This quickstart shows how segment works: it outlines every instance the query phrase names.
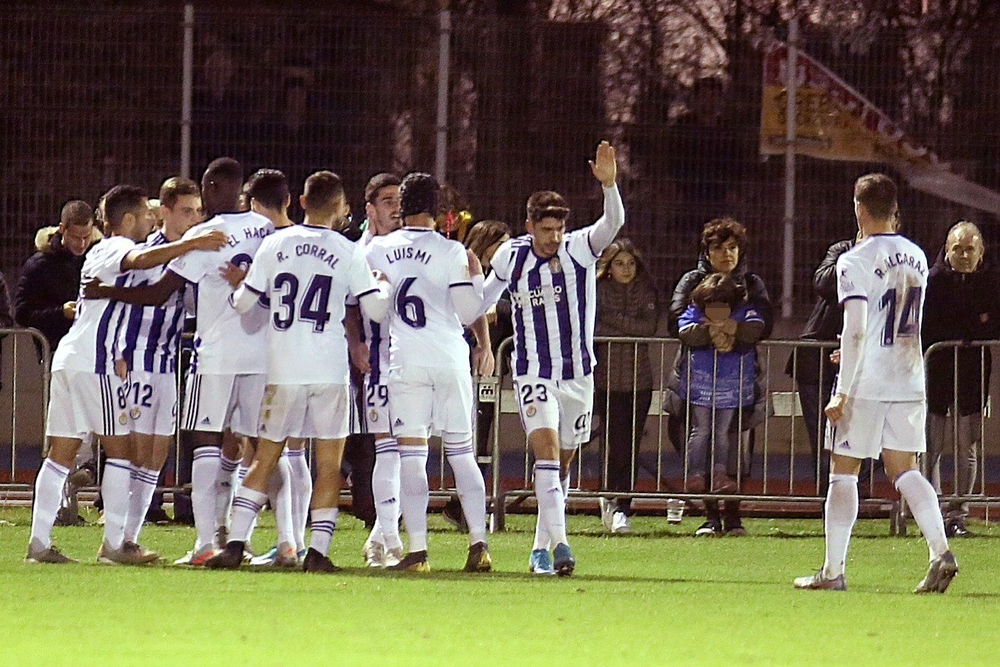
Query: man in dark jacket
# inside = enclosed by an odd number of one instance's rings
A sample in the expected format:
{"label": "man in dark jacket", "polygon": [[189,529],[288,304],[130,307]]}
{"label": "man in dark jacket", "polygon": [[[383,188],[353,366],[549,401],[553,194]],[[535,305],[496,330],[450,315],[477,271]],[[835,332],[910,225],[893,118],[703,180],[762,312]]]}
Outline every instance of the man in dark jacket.
{"label": "man in dark jacket", "polygon": [[[979,229],[971,222],[959,221],[949,232],[945,246],[929,274],[922,330],[922,340],[925,350],[939,341],[969,342],[1000,338],[1000,282],[995,272],[983,262],[984,246]],[[988,397],[992,358],[988,348],[960,347],[956,350],[952,348],[932,352],[927,361],[928,431],[928,450],[931,478],[937,492],[941,494],[940,459],[947,446],[947,415],[958,421],[953,427],[958,439],[953,445],[955,454],[954,495],[970,494],[974,488],[978,465],[977,454],[981,413]],[[966,536],[965,520],[969,507],[960,501],[953,500],[948,503],[945,525],[948,536]]]}
{"label": "man in dark jacket", "polygon": [[834,342],[830,348],[802,348],[790,356],[786,368],[786,373],[795,379],[804,422],[812,454],[812,471],[816,471],[815,461],[819,460],[818,489],[819,496],[825,494],[829,473],[829,456],[820,454],[823,448],[818,438],[825,425],[825,417],[820,410],[829,400],[837,368],[830,360],[830,355],[837,346],[836,342],[843,325],[843,312],[838,300],[836,267],[837,259],[855,245],[856,240],[852,238],[836,242],[828,248],[813,277],[813,288],[817,295],[816,303],[801,335],[801,340],[826,341]]}
{"label": "man in dark jacket", "polygon": [[36,252],[24,265],[14,295],[14,318],[19,326],[36,328],[44,334],[52,352],[69,329],[74,319],[84,255],[100,234],[94,229],[93,210],[85,201],[73,200],[63,206],[58,227],[41,229],[36,238]]}

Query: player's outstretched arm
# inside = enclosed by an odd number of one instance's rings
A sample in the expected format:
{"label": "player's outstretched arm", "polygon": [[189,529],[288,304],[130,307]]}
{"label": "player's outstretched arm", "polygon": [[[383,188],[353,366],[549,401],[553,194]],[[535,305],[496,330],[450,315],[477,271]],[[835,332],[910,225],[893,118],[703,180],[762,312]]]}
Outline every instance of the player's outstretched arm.
{"label": "player's outstretched arm", "polygon": [[594,176],[602,184],[604,199],[604,215],[587,231],[592,252],[596,255],[600,255],[614,239],[618,232],[625,223],[625,215],[624,206],[616,182],[617,170],[615,150],[607,141],[602,141],[598,146],[595,159],[589,163]]}
{"label": "player's outstretched arm", "polygon": [[98,299],[105,298],[135,305],[144,305],[161,306],[169,296],[184,286],[186,281],[179,275],[167,270],[159,280],[154,283],[147,285],[128,287],[102,284],[99,280],[95,278],[84,284],[82,292],[85,299]]}
{"label": "player's outstretched arm", "polygon": [[195,250],[207,250],[214,251],[226,245],[227,237],[221,230],[202,230],[187,238],[157,246],[131,250],[122,261],[122,268],[127,270],[151,268],[165,264],[175,258]]}

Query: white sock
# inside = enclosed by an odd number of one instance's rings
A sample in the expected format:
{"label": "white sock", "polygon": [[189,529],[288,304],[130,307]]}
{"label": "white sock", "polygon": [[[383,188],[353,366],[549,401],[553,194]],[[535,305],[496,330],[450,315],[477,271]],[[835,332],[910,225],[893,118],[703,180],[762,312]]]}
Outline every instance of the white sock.
{"label": "white sock", "polygon": [[323,508],[313,509],[311,513],[312,518],[310,548],[314,549],[325,556],[328,554],[333,533],[335,529],[339,511],[337,507],[331,508]]}
{"label": "white sock", "polygon": [[277,465],[270,478],[267,489],[269,498],[274,511],[278,536],[277,541],[279,545],[285,543],[295,545],[295,538],[293,525],[292,504],[291,475],[290,465],[286,456],[282,454],[279,458]]}
{"label": "white sock", "polygon": [[294,539],[297,552],[306,548],[305,536],[306,526],[312,492],[312,476],[307,462],[306,449],[288,449],[287,456],[291,472],[292,515]]}
{"label": "white sock", "polygon": [[535,534],[533,546],[533,550],[544,549],[549,551],[551,547],[551,543],[548,531],[544,523],[544,518],[541,512],[539,512],[537,517]]}
{"label": "white sock", "polygon": [[128,516],[125,525],[125,541],[138,543],[138,537],[140,533],[158,483],[159,471],[133,465],[130,477],[130,490]]}
{"label": "white sock", "polygon": [[928,545],[930,559],[933,560],[949,550],[949,546],[937,497],[931,484],[914,468],[899,475],[895,481],[895,486],[906,501],[915,521],[923,534]]}
{"label": "white sock", "polygon": [[201,549],[206,545],[213,544],[216,527],[216,500],[218,488],[217,483],[220,465],[220,448],[208,446],[195,449],[193,455],[191,480],[192,480],[191,502],[197,535],[195,550]]}
{"label": "white sock", "polygon": [[51,533],[60,505],[64,485],[69,474],[70,470],[46,457],[35,480],[34,493],[34,503],[31,522],[31,540],[40,542],[43,548],[48,549],[51,545]]}
{"label": "white sock", "polygon": [[427,511],[429,496],[428,481],[426,467],[428,452],[428,446],[408,446],[400,445],[400,505],[409,541],[409,552],[427,551]]}
{"label": "white sock", "polygon": [[229,540],[247,543],[250,537],[251,527],[268,497],[268,495],[242,485],[233,501],[232,523]]}
{"label": "white sock", "polygon": [[402,543],[398,530],[398,522],[400,514],[400,472],[401,468],[399,448],[395,439],[390,437],[377,440],[375,444],[376,457],[372,475],[372,487],[377,519],[370,538],[380,542],[389,549],[402,548]]}
{"label": "white sock", "polygon": [[449,434],[448,438],[455,437],[456,441],[445,440],[443,444],[447,458],[453,472],[460,501],[469,529],[470,545],[486,541],[486,517],[485,482],[475,456],[471,436],[462,437]]}
{"label": "white sock", "polygon": [[563,543],[569,544],[566,537],[565,514],[565,502],[562,487],[560,483],[560,473],[559,462],[555,460],[536,460],[534,473],[535,493],[538,506],[539,522],[543,524],[548,534],[550,543],[556,545]]}
{"label": "white sock", "polygon": [[102,480],[101,491],[104,504],[104,534],[105,540],[111,548],[116,550],[122,547],[125,537],[125,524],[129,508],[129,502],[131,467],[131,462],[126,459],[108,458],[105,463],[105,468]]}
{"label": "white sock", "polygon": [[568,496],[570,488],[571,480],[571,471],[564,476],[560,477],[560,484],[563,494],[565,501],[568,502]]}
{"label": "white sock", "polygon": [[[215,519],[216,527],[230,526],[230,515],[232,504],[238,485],[236,476],[240,461],[227,458],[224,454],[220,454],[220,466],[217,478],[217,493],[215,503]],[[247,473],[244,468],[243,475]]]}
{"label": "white sock", "polygon": [[830,474],[825,511],[825,527],[826,559],[824,565],[824,575],[828,578],[835,578],[845,573],[846,557],[853,527],[857,519],[859,503],[858,496],[858,476],[846,474]]}

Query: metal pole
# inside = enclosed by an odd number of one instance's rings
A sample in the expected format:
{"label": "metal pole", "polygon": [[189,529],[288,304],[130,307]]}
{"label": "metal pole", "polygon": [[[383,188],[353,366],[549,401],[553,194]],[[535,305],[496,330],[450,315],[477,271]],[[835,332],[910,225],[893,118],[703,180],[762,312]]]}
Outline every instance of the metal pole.
{"label": "metal pole", "polygon": [[183,40],[183,71],[181,121],[181,135],[180,176],[190,179],[191,169],[191,134],[192,112],[194,37],[194,6],[191,2],[184,5]]}
{"label": "metal pole", "polygon": [[799,24],[797,16],[792,16],[789,26],[789,38],[786,80],[787,97],[786,104],[785,192],[781,312],[782,318],[791,318],[793,305],[794,265],[795,169],[796,109],[797,77],[797,55]]}
{"label": "metal pole", "polygon": [[446,8],[439,11],[439,46],[438,79],[436,122],[435,158],[434,175],[439,182],[444,182],[446,178],[447,162],[448,99],[449,85],[451,22],[450,10]]}

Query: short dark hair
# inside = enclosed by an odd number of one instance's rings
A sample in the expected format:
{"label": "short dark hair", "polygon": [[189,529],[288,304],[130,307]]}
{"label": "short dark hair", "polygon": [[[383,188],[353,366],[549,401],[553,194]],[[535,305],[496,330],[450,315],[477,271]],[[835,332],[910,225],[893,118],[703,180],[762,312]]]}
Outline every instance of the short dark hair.
{"label": "short dark hair", "polygon": [[710,247],[722,244],[731,238],[735,239],[738,247],[742,248],[746,241],[746,228],[734,219],[729,217],[713,219],[704,225],[701,237],[702,249],[707,253]]}
{"label": "short dark hair", "polygon": [[221,157],[215,159],[209,164],[204,173],[204,177],[210,180],[225,182],[231,185],[241,185],[243,181],[243,170],[241,165],[236,159],[229,157]]}
{"label": "short dark hair", "polygon": [[882,173],[869,173],[858,178],[854,187],[854,198],[859,202],[864,205],[870,215],[877,220],[885,220],[894,216],[897,211],[897,188],[893,179]]}
{"label": "short dark hair", "polygon": [[251,175],[245,187],[246,192],[251,199],[255,199],[268,209],[279,211],[285,206],[290,193],[287,178],[283,172],[275,169],[259,169]]}
{"label": "short dark hair", "polygon": [[718,302],[727,304],[731,308],[735,308],[743,302],[745,295],[743,288],[727,274],[713,273],[701,281],[691,294],[691,302],[704,312],[708,304]]}
{"label": "short dark hair", "polygon": [[528,198],[526,208],[527,220],[535,224],[545,218],[554,218],[565,222],[570,214],[570,209],[565,199],[555,191],[537,191]]}
{"label": "short dark hair", "polygon": [[430,174],[421,172],[412,172],[404,177],[400,185],[401,217],[407,217],[425,213],[435,218],[439,211],[439,204],[440,186],[437,180]]}
{"label": "short dark hair", "polygon": [[313,173],[307,178],[304,185],[304,207],[307,212],[311,211],[321,214],[330,213],[333,209],[337,199],[344,196],[344,188],[341,178],[336,174],[326,170]]}
{"label": "short dark hair", "polygon": [[381,172],[371,177],[366,185],[364,195],[366,203],[374,203],[380,190],[385,187],[401,185],[402,179],[393,173]]}
{"label": "short dark hair", "polygon": [[184,177],[174,176],[165,180],[161,186],[159,192],[159,196],[160,204],[169,208],[173,208],[180,196],[196,195],[200,195],[200,190],[197,184],[192,180]]}
{"label": "short dark hair", "polygon": [[143,207],[146,195],[142,189],[137,186],[124,184],[114,186],[104,196],[104,221],[108,231],[114,231],[118,229],[126,213],[135,213]]}
{"label": "short dark hair", "polygon": [[72,200],[64,204],[61,210],[60,217],[60,223],[67,226],[85,226],[91,224],[94,219],[94,210],[87,202],[80,200]]}

